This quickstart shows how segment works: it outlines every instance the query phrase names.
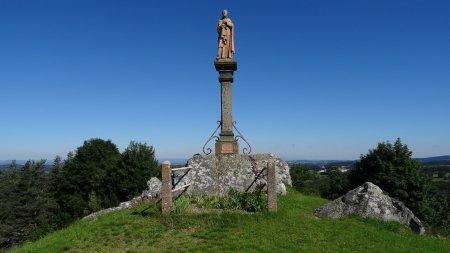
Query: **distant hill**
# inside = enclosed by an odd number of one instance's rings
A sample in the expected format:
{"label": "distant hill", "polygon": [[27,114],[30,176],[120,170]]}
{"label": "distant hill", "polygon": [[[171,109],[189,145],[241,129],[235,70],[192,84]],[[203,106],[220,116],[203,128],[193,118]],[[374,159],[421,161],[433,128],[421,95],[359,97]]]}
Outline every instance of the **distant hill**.
{"label": "distant hill", "polygon": [[[10,165],[14,160],[10,159],[8,160],[0,160],[0,165]],[[16,164],[20,165],[24,165],[28,160],[15,160],[16,162]],[[41,160],[46,160],[46,165],[52,165],[53,163],[53,159],[43,159]],[[37,159],[34,161],[39,161],[42,159]],[[32,160],[34,159],[29,159]]]}
{"label": "distant hill", "polygon": [[344,160],[288,160],[286,161],[289,165],[294,164],[310,164],[319,166],[326,165],[331,164],[329,163],[344,162]]}
{"label": "distant hill", "polygon": [[445,155],[447,156],[440,156],[424,158],[416,158],[416,160],[425,165],[441,165],[450,164],[450,155]]}
{"label": "distant hill", "polygon": [[[332,166],[350,166],[354,164],[358,160],[287,160],[288,165],[301,164],[306,164],[318,166],[323,166],[327,167]],[[439,156],[423,158],[413,158],[423,165],[450,165],[450,155],[445,155],[447,156]]]}
{"label": "distant hill", "polygon": [[[10,163],[8,164],[1,164],[0,167],[0,171],[6,170],[10,167]],[[52,169],[52,165],[50,165],[46,164],[45,166],[44,164],[44,171],[48,172]],[[22,164],[17,164],[17,168],[22,168],[24,163]]]}

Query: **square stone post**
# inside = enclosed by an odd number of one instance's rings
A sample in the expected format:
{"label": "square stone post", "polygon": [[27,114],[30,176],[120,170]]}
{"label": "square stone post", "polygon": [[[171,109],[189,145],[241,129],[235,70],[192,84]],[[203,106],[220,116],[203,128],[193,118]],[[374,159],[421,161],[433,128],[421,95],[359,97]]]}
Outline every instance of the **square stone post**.
{"label": "square stone post", "polygon": [[172,186],[171,173],[171,165],[169,161],[164,161],[162,164],[162,179],[161,192],[162,212],[164,214],[170,214],[171,210],[172,200],[172,194],[171,190]]}
{"label": "square stone post", "polygon": [[268,211],[271,212],[277,212],[277,203],[276,182],[276,174],[275,167],[274,163],[268,163],[267,166],[267,193]]}
{"label": "square stone post", "polygon": [[237,70],[237,62],[232,60],[219,60],[214,62],[216,70],[219,72],[219,80],[221,84],[221,131],[219,135],[219,139],[216,143],[215,148],[215,154],[238,154],[238,144],[234,137],[233,129],[232,110],[232,91],[233,75],[235,70]]}

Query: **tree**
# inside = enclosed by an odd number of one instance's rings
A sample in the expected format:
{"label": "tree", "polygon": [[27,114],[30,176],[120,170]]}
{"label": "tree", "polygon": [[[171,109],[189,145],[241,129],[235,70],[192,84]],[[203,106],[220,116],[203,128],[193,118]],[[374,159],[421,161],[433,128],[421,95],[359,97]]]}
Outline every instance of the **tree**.
{"label": "tree", "polygon": [[369,181],[377,185],[386,193],[392,197],[402,201],[420,218],[428,224],[432,226],[438,225],[441,221],[441,218],[445,216],[443,212],[447,203],[442,203],[442,198],[436,194],[432,186],[430,178],[426,176],[421,166],[418,162],[411,158],[412,152],[408,149],[407,145],[402,144],[400,139],[398,138],[393,145],[388,142],[383,142],[378,144],[377,148],[371,150],[365,155],[361,155],[360,161],[355,164],[355,167],[350,176],[350,181],[353,187],[359,186],[365,182]]}
{"label": "tree", "polygon": [[328,176],[329,187],[328,188],[321,191],[321,197],[323,197],[329,199],[335,199],[344,194],[349,190],[348,185],[348,173],[344,173],[337,169],[332,169],[334,170],[331,170]]}
{"label": "tree", "polygon": [[158,176],[160,172],[158,165],[158,162],[155,157],[155,152],[153,147],[143,143],[131,141],[129,145],[122,154],[122,164],[121,176],[123,180],[121,182],[121,190],[120,198],[130,198],[141,193],[145,187],[147,182],[151,177]]}
{"label": "tree", "polygon": [[57,206],[51,195],[50,188],[49,177],[44,171],[45,160],[38,161],[40,162],[28,161],[19,171],[14,162],[8,171],[0,175],[0,190],[2,193],[0,196],[0,202],[2,206],[0,210],[0,247],[7,247],[15,245],[24,240],[29,239],[33,240],[52,230],[51,221],[52,214]]}
{"label": "tree", "polygon": [[16,227],[11,218],[13,214],[17,196],[17,186],[19,178],[19,173],[14,160],[9,169],[0,173],[0,234],[0,252],[2,248],[10,247],[16,240],[11,237]]}
{"label": "tree", "polygon": [[329,180],[327,176],[320,175],[313,171],[311,166],[306,165],[302,164],[293,165],[290,170],[290,174],[292,179],[292,183],[295,189],[305,194],[314,195],[324,195],[324,193],[329,191],[330,187]]}
{"label": "tree", "polygon": [[77,149],[74,155],[69,153],[62,168],[52,174],[53,178],[53,187],[56,198],[63,212],[67,214],[66,218],[70,219],[81,217],[89,213],[90,209],[88,204],[89,200],[89,194],[94,193],[102,208],[105,208],[117,205],[120,201],[117,194],[120,190],[121,175],[119,165],[121,159],[121,155],[117,147],[110,140],[106,141],[101,139],[91,139],[84,142],[82,146]]}

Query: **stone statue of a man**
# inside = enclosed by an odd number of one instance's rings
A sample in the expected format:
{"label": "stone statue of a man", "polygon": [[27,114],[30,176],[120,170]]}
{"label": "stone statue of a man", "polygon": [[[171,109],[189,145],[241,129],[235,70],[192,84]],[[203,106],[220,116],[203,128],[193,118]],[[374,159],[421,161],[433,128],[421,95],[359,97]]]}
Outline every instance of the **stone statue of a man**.
{"label": "stone statue of a man", "polygon": [[234,26],[232,22],[228,17],[228,13],[227,10],[223,10],[222,17],[218,22],[217,30],[219,35],[218,38],[218,51],[216,60],[232,60],[233,55],[235,51],[234,44]]}

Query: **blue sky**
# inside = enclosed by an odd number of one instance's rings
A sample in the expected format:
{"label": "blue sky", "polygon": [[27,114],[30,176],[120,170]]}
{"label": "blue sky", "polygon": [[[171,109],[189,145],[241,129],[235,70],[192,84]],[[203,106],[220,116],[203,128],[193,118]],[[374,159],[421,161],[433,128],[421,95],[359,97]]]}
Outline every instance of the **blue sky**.
{"label": "blue sky", "polygon": [[158,158],[187,158],[199,152],[220,118],[220,89],[213,63],[217,45],[216,23],[223,8],[227,9],[236,27],[235,39],[238,68],[233,86],[233,116],[242,132],[252,145],[254,153],[274,153],[286,159],[356,159],[382,141],[394,141],[399,136],[413,152],[415,157],[450,155],[450,1],[401,0],[373,1],[151,1],[38,1],[2,0],[0,7],[0,159],[51,159],[58,155],[64,156],[90,138],[111,139],[122,151],[132,139],[154,145]]}

